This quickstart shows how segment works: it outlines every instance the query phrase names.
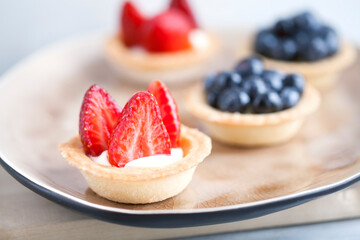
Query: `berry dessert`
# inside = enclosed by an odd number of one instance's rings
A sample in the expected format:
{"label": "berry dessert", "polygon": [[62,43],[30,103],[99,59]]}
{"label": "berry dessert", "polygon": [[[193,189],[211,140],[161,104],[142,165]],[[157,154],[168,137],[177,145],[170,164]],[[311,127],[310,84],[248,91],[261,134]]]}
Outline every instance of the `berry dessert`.
{"label": "berry dessert", "polygon": [[60,151],[70,164],[74,165],[80,169],[90,188],[99,195],[110,200],[124,203],[141,204],[161,201],[176,195],[182,191],[189,183],[197,166],[211,152],[211,142],[210,138],[196,130],[187,127],[181,124],[178,114],[177,105],[167,88],[162,82],[154,81],[149,86],[148,90],[135,93],[121,110],[112,97],[103,89],[97,85],[91,86],[85,94],[80,112],[79,127],[79,135],[60,145]]}
{"label": "berry dessert", "polygon": [[355,60],[356,54],[354,47],[340,39],[336,31],[331,27],[322,23],[311,12],[304,12],[289,18],[279,20],[272,26],[261,30],[256,34],[255,39],[250,41],[239,51],[240,55],[249,54],[249,51],[254,51],[264,58],[265,64],[273,68],[277,68],[287,72],[297,72],[302,74],[311,84],[320,89],[325,89],[330,87],[335,81],[338,74]]}
{"label": "berry dessert", "polygon": [[188,108],[192,114],[199,118],[210,135],[216,139],[222,142],[234,145],[247,146],[258,146],[275,144],[285,142],[294,136],[301,126],[305,118],[319,107],[320,101],[320,97],[318,93],[310,84],[306,84],[303,76],[296,74],[284,74],[277,71],[264,69],[263,63],[261,59],[257,57],[248,57],[237,64],[234,70],[211,75],[206,78],[204,82],[204,86],[196,86],[189,95],[188,102]]}
{"label": "berry dessert", "polygon": [[114,67],[123,75],[134,81],[150,83],[154,78],[162,78],[164,82],[176,82],[180,83],[189,80],[195,79],[204,73],[206,67],[214,57],[218,51],[218,41],[214,35],[202,29],[198,23],[191,9],[186,0],[171,0],[168,8],[156,15],[151,17],[147,17],[142,14],[132,2],[126,1],[122,7],[120,15],[120,28],[117,34],[109,39],[106,44],[106,55]]}

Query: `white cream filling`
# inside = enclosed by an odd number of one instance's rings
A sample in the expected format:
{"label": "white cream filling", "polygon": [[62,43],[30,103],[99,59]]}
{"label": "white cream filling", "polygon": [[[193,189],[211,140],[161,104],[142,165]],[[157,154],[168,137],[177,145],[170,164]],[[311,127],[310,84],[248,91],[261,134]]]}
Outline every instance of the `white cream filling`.
{"label": "white cream filling", "polygon": [[194,29],[196,30],[192,30],[189,35],[189,40],[193,47],[198,50],[206,50],[208,47],[210,43],[209,38],[206,33],[206,32],[200,29]]}
{"label": "white cream filling", "polygon": [[[171,164],[176,162],[182,159],[183,155],[183,152],[181,148],[172,148],[171,151],[171,155],[166,155],[162,154],[145,157],[141,158],[128,162],[125,166],[125,168],[145,168],[164,167]],[[108,151],[104,151],[102,154],[97,157],[90,156],[91,159],[95,162],[102,165],[107,166],[111,166],[108,159]]]}

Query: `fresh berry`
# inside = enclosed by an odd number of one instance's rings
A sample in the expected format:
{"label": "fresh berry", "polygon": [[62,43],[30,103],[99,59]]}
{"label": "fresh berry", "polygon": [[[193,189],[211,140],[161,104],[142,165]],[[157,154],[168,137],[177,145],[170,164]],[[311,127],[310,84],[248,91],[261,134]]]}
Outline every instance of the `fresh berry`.
{"label": "fresh berry", "polygon": [[267,90],[267,89],[266,85],[260,76],[256,75],[251,75],[244,79],[243,89],[246,91],[252,100],[259,95],[260,95],[264,94]]}
{"label": "fresh berry", "polygon": [[149,85],[148,90],[156,99],[159,106],[161,115],[165,126],[169,135],[171,143],[171,148],[178,148],[180,145],[180,127],[181,129],[180,119],[178,113],[178,109],[176,103],[174,99],[167,88],[162,82],[158,81],[154,81]]}
{"label": "fresh berry", "polygon": [[269,30],[262,30],[257,34],[255,42],[255,49],[257,52],[266,56],[272,56],[271,52],[273,51],[271,50],[278,48],[279,44],[280,44],[279,39],[276,35]]}
{"label": "fresh berry", "polygon": [[297,47],[296,43],[293,39],[289,38],[284,38],[282,39],[281,39],[279,44],[274,48],[270,50],[273,58],[275,59],[286,60],[290,60],[294,59],[297,53]]}
{"label": "fresh berry", "polygon": [[206,100],[209,105],[213,107],[217,108],[217,105],[218,93],[212,92],[207,92],[206,95]]}
{"label": "fresh berry", "polygon": [[141,43],[142,38],[141,29],[146,20],[145,19],[138,10],[131,2],[127,1],[126,1],[122,8],[121,20],[122,36],[124,43],[128,46],[133,46]]}
{"label": "fresh berry", "polygon": [[243,60],[238,63],[235,69],[239,74],[243,76],[252,75],[259,75],[262,73],[263,69],[263,65],[262,60],[256,57],[250,57]]}
{"label": "fresh berry", "polygon": [[190,22],[183,13],[175,9],[171,9],[158,15],[152,19],[146,22],[143,27],[143,32],[144,40],[143,45],[148,51],[153,52],[174,52],[191,48],[188,36],[192,28]]}
{"label": "fresh berry", "polygon": [[297,74],[290,74],[286,76],[284,80],[284,86],[289,87],[294,87],[301,95],[304,89],[305,83],[305,82],[304,78],[301,75]]}
{"label": "fresh berry", "polygon": [[281,73],[276,71],[268,70],[264,70],[261,76],[264,82],[272,89],[277,92],[279,92],[283,87],[283,83],[284,75]]}
{"label": "fresh berry", "polygon": [[171,145],[169,136],[165,126],[162,121],[159,107],[154,96],[153,96],[148,92],[138,92],[128,101],[121,113],[119,122],[118,123],[110,138],[108,150],[109,160],[112,166],[123,167],[130,161],[140,158],[160,154],[170,154]]}
{"label": "fresh berry", "polygon": [[291,108],[293,107],[299,102],[300,96],[299,92],[295,88],[291,87],[285,87],[282,91],[280,95],[282,100],[284,110],[285,109]]}
{"label": "fresh berry", "polygon": [[294,23],[297,29],[304,29],[308,31],[315,31],[319,29],[320,25],[320,24],[316,18],[312,13],[308,12],[304,12],[294,17]]}
{"label": "fresh berry", "polygon": [[103,151],[107,150],[109,138],[115,127],[120,116],[121,111],[111,96],[103,89],[97,85],[92,85],[85,93],[80,112],[79,127],[79,132],[86,154],[94,156],[99,156]]}
{"label": "fresh berry", "polygon": [[270,91],[266,93],[261,95],[257,96],[252,104],[253,110],[256,113],[269,113],[276,112],[282,110],[283,105],[280,97],[279,94],[274,91]]}
{"label": "fresh berry", "polygon": [[193,29],[198,27],[197,21],[196,20],[193,14],[191,9],[188,4],[187,0],[172,0],[170,4],[170,8],[176,9],[182,12],[189,20]]}
{"label": "fresh berry", "polygon": [[337,51],[339,47],[339,41],[337,37],[336,32],[331,28],[327,26],[323,26],[320,31],[320,35],[324,41],[327,46],[328,54],[331,55],[332,55],[337,52]]}
{"label": "fresh berry", "polygon": [[284,20],[279,20],[275,25],[274,27],[274,31],[277,35],[282,36],[288,36],[294,33],[295,29],[295,25],[293,20],[291,19],[282,19]]}
{"label": "fresh berry", "polygon": [[218,99],[217,105],[220,110],[228,112],[244,112],[248,106],[250,101],[250,97],[245,92],[240,90],[237,88],[230,88],[220,93]]}
{"label": "fresh berry", "polygon": [[221,72],[216,75],[211,75],[206,78],[205,83],[205,90],[208,92],[220,93],[223,90],[230,87],[238,87],[241,85],[242,81],[242,76],[235,72]]}
{"label": "fresh berry", "polygon": [[306,61],[316,61],[321,59],[327,56],[328,52],[328,50],[327,46],[325,42],[322,38],[318,37],[312,39],[309,43],[306,50],[304,51],[303,56]]}

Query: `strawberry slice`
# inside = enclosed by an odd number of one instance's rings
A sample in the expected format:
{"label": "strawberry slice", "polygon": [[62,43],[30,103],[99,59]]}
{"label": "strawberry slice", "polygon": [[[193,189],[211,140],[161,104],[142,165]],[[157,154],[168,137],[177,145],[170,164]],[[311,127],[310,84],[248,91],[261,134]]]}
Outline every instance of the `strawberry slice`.
{"label": "strawberry slice", "polygon": [[120,119],[110,139],[108,148],[109,160],[112,166],[123,167],[130,161],[144,157],[159,154],[170,154],[170,149],[171,145],[169,136],[163,123],[158,105],[154,96],[147,92],[142,91],[135,94],[132,97],[126,104],[121,113]]}
{"label": "strawberry slice", "polygon": [[192,28],[190,22],[184,14],[178,10],[174,9],[170,9],[156,16],[152,19],[144,23],[143,30],[143,45],[148,51],[153,52],[173,52],[188,49],[191,47],[188,37],[190,32]]}
{"label": "strawberry slice", "polygon": [[184,13],[189,20],[191,24],[191,26],[194,30],[194,28],[198,28],[198,25],[193,13],[187,1],[188,0],[172,0],[170,4],[170,8],[176,9]]}
{"label": "strawberry slice", "polygon": [[79,127],[79,132],[86,154],[94,156],[99,156],[103,151],[107,150],[109,138],[119,119],[121,111],[111,96],[103,89],[97,85],[92,85],[85,93],[80,112]]}
{"label": "strawberry slice", "polygon": [[169,135],[171,143],[171,148],[178,148],[180,145],[180,129],[181,125],[178,113],[178,108],[176,103],[165,84],[159,81],[154,81],[149,85],[148,90],[149,92],[154,95],[158,103],[163,121]]}
{"label": "strawberry slice", "polygon": [[129,46],[133,46],[139,44],[140,44],[142,39],[141,28],[143,24],[146,20],[138,10],[131,2],[127,1],[126,1],[122,7],[121,20],[122,35],[125,45]]}

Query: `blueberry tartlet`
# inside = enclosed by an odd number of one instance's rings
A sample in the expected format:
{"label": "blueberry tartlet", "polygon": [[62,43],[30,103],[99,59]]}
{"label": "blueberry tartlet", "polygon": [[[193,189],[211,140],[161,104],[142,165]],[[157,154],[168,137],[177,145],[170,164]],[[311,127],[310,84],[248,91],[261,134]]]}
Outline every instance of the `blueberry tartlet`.
{"label": "blueberry tartlet", "polygon": [[301,73],[311,84],[319,89],[325,89],[331,87],[335,82],[339,73],[355,61],[356,55],[355,48],[350,44],[340,39],[336,31],[331,27],[322,23],[310,12],[303,12],[295,16],[277,21],[273,26],[261,30],[256,34],[255,38],[250,40],[239,50],[239,55],[246,55],[253,51],[263,57],[265,64],[270,67],[291,73],[292,72]]}
{"label": "blueberry tartlet", "polygon": [[218,51],[218,42],[216,37],[211,33],[201,28],[186,0],[171,0],[169,7],[156,15],[151,17],[146,17],[137,9],[135,5],[128,1],[122,6],[120,17],[120,28],[117,34],[109,38],[105,46],[106,56],[113,67],[123,76],[130,80],[145,83],[149,83],[154,79],[161,79],[166,83],[179,83],[196,79],[204,74],[205,70],[212,61]]}
{"label": "blueberry tartlet", "polygon": [[222,142],[233,145],[248,146],[258,146],[275,144],[285,142],[295,135],[301,126],[305,118],[319,107],[320,101],[320,97],[318,92],[306,82],[302,76],[297,74],[284,74],[280,72],[271,70],[264,70],[263,63],[258,57],[249,57],[239,62],[233,71],[223,72],[213,75],[208,76],[205,80],[203,86],[198,85],[190,92],[187,103],[189,111],[201,121],[205,128],[212,137]]}

